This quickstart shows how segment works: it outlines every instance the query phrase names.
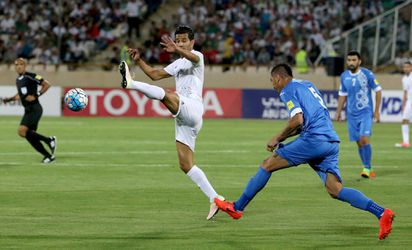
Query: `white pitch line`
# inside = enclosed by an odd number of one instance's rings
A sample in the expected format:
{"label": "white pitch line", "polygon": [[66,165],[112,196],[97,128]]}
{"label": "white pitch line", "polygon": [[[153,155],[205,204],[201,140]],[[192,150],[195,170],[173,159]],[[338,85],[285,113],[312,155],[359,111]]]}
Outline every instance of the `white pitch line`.
{"label": "white pitch line", "polygon": [[[133,139],[125,139],[121,140],[110,140],[110,143],[128,144],[157,145],[174,145],[173,139],[168,141],[152,141]],[[206,141],[199,141],[196,145],[228,145],[232,146],[235,144],[232,142],[226,142]],[[88,139],[80,143],[83,145],[87,145],[91,144],[92,145],[98,143],[107,142],[107,139]],[[244,145],[255,145],[262,144],[264,146],[266,145],[260,141],[245,141],[243,142],[237,142],[235,146]],[[59,144],[79,144],[79,140],[67,140],[58,138],[59,140]],[[12,144],[28,143],[24,140],[0,140],[0,143],[14,143]]]}
{"label": "white pitch line", "polygon": [[[57,124],[72,125],[85,125],[86,123],[87,122],[76,121],[72,121],[67,120],[63,121],[40,121],[40,124]],[[20,118],[19,120],[13,121],[0,121],[0,124],[14,124],[18,126],[20,121]]]}
{"label": "white pitch line", "polygon": [[[72,152],[68,151],[64,152],[60,152],[56,155],[92,155],[113,154],[145,154],[150,155],[155,154],[159,154],[176,153],[176,151],[174,150],[164,150],[160,151],[92,151]],[[246,150],[202,150],[203,153],[212,153],[216,154],[233,153],[250,153],[250,151]],[[0,155],[35,155],[38,153],[32,152],[0,152]]]}
{"label": "white pitch line", "polygon": [[[83,163],[69,162],[71,163],[65,162],[60,162],[56,161],[47,166],[80,167],[94,167],[98,166],[109,167],[150,167],[148,168],[155,167],[178,167],[177,162],[176,164],[160,163],[161,164],[153,163],[111,163],[93,162]],[[219,164],[200,164],[196,164],[201,167],[210,168],[216,167],[225,168],[258,168],[260,164],[241,164],[237,165],[223,164],[217,163]],[[2,164],[3,165],[16,165],[16,166],[20,165],[24,166],[31,165],[39,165],[46,166],[46,165],[39,163],[0,162],[0,168]],[[374,165],[374,169],[396,169],[401,168],[401,166],[395,165]],[[344,165],[339,167],[341,169],[361,169],[361,167],[352,165]],[[310,167],[307,165],[302,165],[298,167]]]}
{"label": "white pitch line", "polygon": [[[262,145],[262,148],[265,148],[266,144],[262,143],[262,141],[253,140],[247,141],[240,141],[235,143],[226,141],[219,142],[213,141],[204,141],[200,140],[197,143],[198,148],[204,145],[233,146],[234,145],[239,146]],[[132,139],[111,139],[110,143],[128,144],[137,145],[174,145],[173,139],[164,141],[159,141]],[[393,148],[393,150],[381,149],[377,149],[376,146],[373,150],[374,153],[393,154],[395,150],[397,154],[398,153],[410,153],[411,151],[407,149],[399,149]],[[107,142],[107,139],[88,139],[80,143],[83,145],[93,145],[97,143]],[[354,145],[342,145],[341,143],[340,148],[341,153],[344,152],[352,152],[358,148]],[[60,139],[59,142],[60,145],[71,144],[79,144],[79,140],[65,139]],[[18,140],[6,140],[2,139],[4,140],[0,140],[0,144],[2,143],[23,144],[28,143],[24,140],[16,139]],[[199,150],[200,152],[204,152],[204,150]],[[240,152],[235,150],[232,152]]]}

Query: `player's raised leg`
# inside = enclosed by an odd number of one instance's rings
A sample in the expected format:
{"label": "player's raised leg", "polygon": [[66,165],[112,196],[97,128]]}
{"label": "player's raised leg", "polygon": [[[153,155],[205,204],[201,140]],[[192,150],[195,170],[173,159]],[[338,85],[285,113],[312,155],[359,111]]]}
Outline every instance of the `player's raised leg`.
{"label": "player's raised leg", "polygon": [[377,217],[379,221],[380,229],[378,236],[381,240],[385,238],[391,233],[392,227],[392,222],[395,216],[394,212],[390,209],[386,209],[379,205],[359,191],[355,189],[343,187],[341,183],[337,177],[331,173],[327,173],[327,177],[325,185],[327,191],[332,197],[347,203],[354,207],[371,213]]}
{"label": "player's raised leg", "polygon": [[128,66],[126,62],[122,61],[119,66],[119,71],[122,77],[122,79],[121,84],[123,88],[128,89],[134,89],[142,93],[151,99],[162,100],[165,96],[165,90],[162,88],[157,86],[142,82],[133,80],[130,74],[130,71]]}
{"label": "player's raised leg", "polygon": [[122,87],[128,89],[133,89],[138,91],[142,93],[151,99],[160,100],[169,110],[172,114],[176,114],[179,109],[179,97],[175,92],[166,91],[162,88],[157,86],[142,82],[133,80],[130,74],[129,68],[125,61],[122,61],[119,66],[119,71],[122,76]]}

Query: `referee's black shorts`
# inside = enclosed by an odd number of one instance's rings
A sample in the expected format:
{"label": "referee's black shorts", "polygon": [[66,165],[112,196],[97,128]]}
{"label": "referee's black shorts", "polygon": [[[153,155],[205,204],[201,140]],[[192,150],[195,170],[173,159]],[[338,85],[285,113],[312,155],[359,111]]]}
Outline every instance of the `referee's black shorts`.
{"label": "referee's black shorts", "polygon": [[22,125],[26,126],[31,130],[37,131],[38,124],[42,115],[43,110],[41,105],[37,103],[37,104],[30,105],[26,107],[25,108],[24,116],[22,118],[20,125]]}

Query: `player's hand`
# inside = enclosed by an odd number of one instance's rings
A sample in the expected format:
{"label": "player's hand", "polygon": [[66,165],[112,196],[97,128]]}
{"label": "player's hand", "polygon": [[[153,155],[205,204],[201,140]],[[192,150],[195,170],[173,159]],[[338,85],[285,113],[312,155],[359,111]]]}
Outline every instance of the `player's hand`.
{"label": "player's hand", "polygon": [[128,52],[132,59],[133,60],[137,62],[138,61],[141,59],[141,55],[139,50],[136,48],[137,49],[132,48],[128,48],[127,52]]}
{"label": "player's hand", "polygon": [[339,122],[343,121],[342,120],[341,113],[337,113],[336,116],[335,120]]}
{"label": "player's hand", "polygon": [[3,98],[2,100],[4,104],[9,103],[7,102],[11,102],[12,99],[10,98]]}
{"label": "player's hand", "polygon": [[374,113],[374,117],[373,117],[375,122],[378,123],[380,122],[380,112],[379,111],[375,111]]}
{"label": "player's hand", "polygon": [[25,99],[26,101],[31,102],[36,100],[36,97],[33,95],[28,95]]}
{"label": "player's hand", "polygon": [[276,135],[275,137],[274,137],[270,140],[269,141],[267,144],[267,146],[266,150],[270,152],[273,152],[277,147],[280,142],[279,141]]}
{"label": "player's hand", "polygon": [[162,48],[168,52],[172,53],[176,52],[176,51],[178,47],[174,41],[173,42],[172,38],[166,35],[162,36],[162,42],[159,43],[165,48]]}

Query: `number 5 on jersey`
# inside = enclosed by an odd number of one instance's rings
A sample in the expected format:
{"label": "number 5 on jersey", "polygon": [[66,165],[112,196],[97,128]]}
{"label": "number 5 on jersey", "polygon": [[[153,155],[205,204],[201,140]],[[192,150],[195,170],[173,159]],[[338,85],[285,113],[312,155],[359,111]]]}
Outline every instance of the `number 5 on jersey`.
{"label": "number 5 on jersey", "polygon": [[309,89],[313,95],[319,102],[322,107],[326,109],[327,109],[326,105],[324,103],[323,99],[321,97],[316,91],[313,87],[309,87]]}

